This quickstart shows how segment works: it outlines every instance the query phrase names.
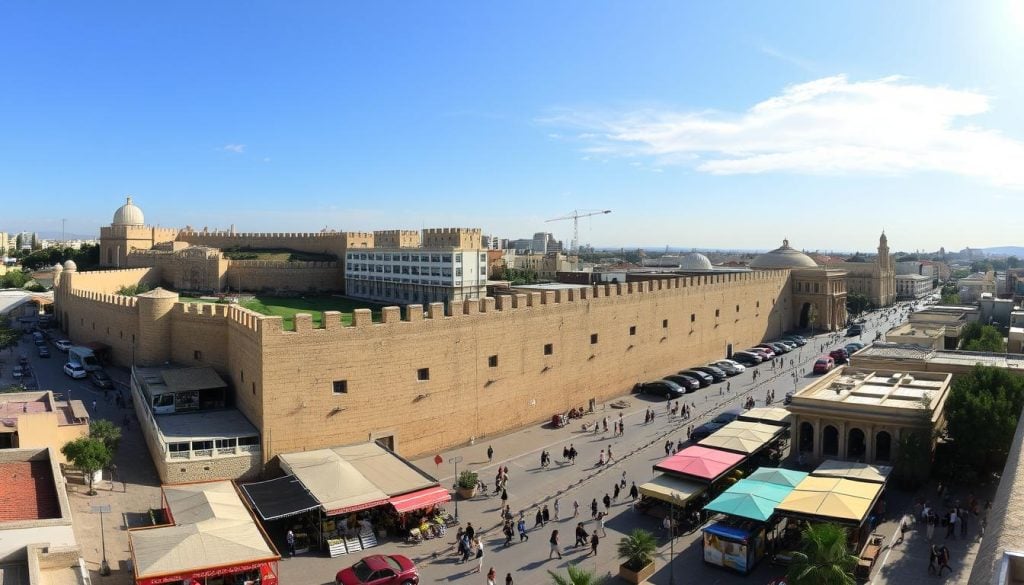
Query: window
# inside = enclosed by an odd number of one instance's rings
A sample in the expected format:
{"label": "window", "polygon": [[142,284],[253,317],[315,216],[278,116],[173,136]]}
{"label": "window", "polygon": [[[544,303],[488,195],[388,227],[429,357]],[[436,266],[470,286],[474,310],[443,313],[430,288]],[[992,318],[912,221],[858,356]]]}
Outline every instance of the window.
{"label": "window", "polygon": [[333,382],[333,394],[343,394],[347,393],[347,380],[337,380]]}
{"label": "window", "polygon": [[410,258],[409,254],[402,254],[401,257],[401,261],[406,262],[408,262]]}
{"label": "window", "polygon": [[244,383],[245,378],[244,377],[244,371],[242,370],[240,370],[240,381]]}
{"label": "window", "polygon": [[215,445],[217,449],[233,449],[236,444],[236,438],[228,438],[226,439],[215,439]]}
{"label": "window", "polygon": [[760,306],[760,302],[758,301],[760,300],[756,301],[756,308],[759,308]]}
{"label": "window", "polygon": [[452,256],[450,255],[443,255],[442,258],[442,262],[447,263],[451,263],[452,261]]}
{"label": "window", "polygon": [[251,389],[253,395],[256,395],[256,389],[255,382],[252,382]]}
{"label": "window", "polygon": [[455,269],[455,276],[460,277],[462,276],[462,269],[463,268],[459,267]]}
{"label": "window", "polygon": [[194,360],[201,360],[202,358],[202,352],[198,350],[194,350],[193,354]]}
{"label": "window", "polygon": [[487,262],[487,257],[486,253],[482,253],[484,254],[480,254],[480,262],[485,263]]}
{"label": "window", "polygon": [[694,323],[695,321],[695,314],[693,313],[691,313],[690,319],[691,323]]}
{"label": "window", "polygon": [[819,283],[815,283],[814,286],[814,292],[817,293],[819,292]]}
{"label": "window", "polygon": [[494,368],[498,366],[498,356],[496,355],[492,355],[488,357],[488,366],[492,368]]}
{"label": "window", "polygon": [[391,254],[384,254],[384,261],[391,261],[392,259],[392,258]]}
{"label": "window", "polygon": [[168,443],[168,451],[172,453],[178,453],[185,452],[187,453],[190,449],[190,443],[186,442],[178,442],[174,443]]}
{"label": "window", "polygon": [[462,261],[462,254],[460,253],[458,253],[454,255],[454,259],[456,263],[461,263]]}
{"label": "window", "polygon": [[716,318],[720,316],[720,309],[716,309],[715,312],[715,316]]}
{"label": "window", "polygon": [[736,312],[738,313],[740,310],[740,305],[737,304],[736,307]]}
{"label": "window", "polygon": [[597,333],[594,333],[590,335],[590,342],[592,345],[598,343],[598,339],[599,337]]}
{"label": "window", "polygon": [[664,319],[662,323],[662,327],[664,328],[668,328],[669,321],[667,320],[669,319]]}
{"label": "window", "polygon": [[636,326],[630,326],[629,329],[629,334],[630,336],[634,336],[636,333]]}
{"label": "window", "polygon": [[192,441],[192,448],[197,451],[202,450],[209,450],[213,449],[214,442],[211,440],[203,440],[199,441]]}
{"label": "window", "polygon": [[436,263],[440,262],[441,260],[440,261],[441,256],[438,254],[432,254],[430,257],[430,261]]}
{"label": "window", "polygon": [[429,368],[421,368],[417,370],[417,380],[421,381],[425,381],[429,380],[430,373],[429,372]]}
{"label": "window", "polygon": [[249,437],[242,437],[237,439],[238,446],[248,446],[259,445],[259,436],[251,436]]}
{"label": "window", "polygon": [[544,355],[552,355],[553,353],[553,344],[549,343],[545,344],[543,349],[544,351]]}

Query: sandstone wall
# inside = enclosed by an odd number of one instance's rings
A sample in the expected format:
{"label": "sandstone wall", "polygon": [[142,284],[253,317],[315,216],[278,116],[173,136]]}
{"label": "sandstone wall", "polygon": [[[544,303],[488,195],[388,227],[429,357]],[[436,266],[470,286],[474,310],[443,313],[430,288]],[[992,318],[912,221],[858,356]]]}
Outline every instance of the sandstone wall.
{"label": "sandstone wall", "polygon": [[[736,351],[783,332],[791,323],[787,270],[598,286],[585,290],[581,299],[575,291],[546,292],[453,304],[447,317],[441,305],[432,305],[429,319],[412,307],[400,321],[397,307],[384,309],[383,324],[370,324],[368,315],[357,313],[354,327],[342,327],[336,318],[324,318],[327,329],[313,329],[310,320],[297,318],[295,332],[282,331],[277,318],[261,319],[265,459],[286,452],[345,444],[393,435],[398,452],[411,457],[550,418],[553,413],[627,393],[633,384],[724,357],[730,342]],[[334,394],[333,381],[346,380],[348,393]],[[420,368],[429,368],[429,380],[417,380]]]}
{"label": "sandstone wall", "polygon": [[303,292],[342,291],[344,282],[341,264],[337,262],[281,262],[250,260],[228,260],[224,285],[234,290],[241,290],[249,292]]}
{"label": "sandstone wall", "polygon": [[285,248],[302,252],[334,254],[341,258],[346,248],[346,235],[340,232],[322,233],[249,233],[209,232],[181,231],[177,236],[177,240],[186,242],[190,244],[225,249],[234,247],[264,249]]}

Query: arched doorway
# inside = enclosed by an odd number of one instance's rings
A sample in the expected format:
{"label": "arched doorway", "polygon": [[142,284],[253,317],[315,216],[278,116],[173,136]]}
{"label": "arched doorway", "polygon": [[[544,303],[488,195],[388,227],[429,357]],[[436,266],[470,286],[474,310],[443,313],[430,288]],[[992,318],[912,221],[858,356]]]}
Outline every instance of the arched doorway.
{"label": "arched doorway", "polygon": [[805,302],[801,309],[799,323],[799,329],[808,329],[810,325],[811,321],[812,307],[811,303]]}
{"label": "arched doorway", "polygon": [[866,453],[866,444],[864,432],[858,428],[851,428],[848,434],[847,459],[863,460]]}
{"label": "arched doorway", "polygon": [[880,431],[876,433],[875,442],[875,461],[891,461],[892,438],[890,433],[886,431]]}
{"label": "arched doorway", "polygon": [[813,452],[814,446],[814,430],[812,425],[807,422],[802,422],[799,429],[799,452]]}
{"label": "arched doorway", "polygon": [[833,425],[828,425],[823,429],[822,452],[825,456],[838,456],[839,442],[838,430]]}

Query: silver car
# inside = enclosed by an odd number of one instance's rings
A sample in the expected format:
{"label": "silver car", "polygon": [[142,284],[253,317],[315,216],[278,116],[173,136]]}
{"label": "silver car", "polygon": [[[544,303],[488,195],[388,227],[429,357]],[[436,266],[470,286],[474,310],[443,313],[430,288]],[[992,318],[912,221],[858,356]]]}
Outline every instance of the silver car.
{"label": "silver car", "polygon": [[708,365],[722,369],[727,375],[735,375],[745,371],[745,366],[735,361],[726,359],[714,362]]}

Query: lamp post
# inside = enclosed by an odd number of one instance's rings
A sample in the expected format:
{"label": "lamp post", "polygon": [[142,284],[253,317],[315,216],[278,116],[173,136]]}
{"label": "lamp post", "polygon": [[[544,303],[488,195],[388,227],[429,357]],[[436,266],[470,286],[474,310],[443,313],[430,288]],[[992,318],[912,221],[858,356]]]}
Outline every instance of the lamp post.
{"label": "lamp post", "polygon": [[100,566],[99,573],[102,576],[108,576],[111,572],[106,556],[103,514],[111,512],[111,507],[108,503],[107,505],[95,505],[91,506],[91,512],[100,514],[101,527],[102,561]]}
{"label": "lamp post", "polygon": [[674,492],[671,496],[670,507],[670,520],[669,524],[670,536],[670,557],[669,561],[670,575],[670,585],[675,585],[674,576],[674,545],[676,525],[676,520],[674,515],[675,501],[679,498]]}
{"label": "lamp post", "polygon": [[[447,460],[454,465],[455,475],[455,483],[457,489],[458,485],[459,478],[457,466],[460,461],[464,460],[462,456],[457,455],[452,457]],[[455,502],[454,518],[456,522],[459,520],[458,505],[458,493],[456,488],[456,492],[454,500]]]}

